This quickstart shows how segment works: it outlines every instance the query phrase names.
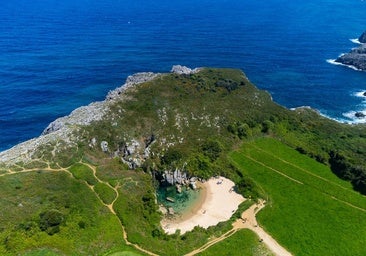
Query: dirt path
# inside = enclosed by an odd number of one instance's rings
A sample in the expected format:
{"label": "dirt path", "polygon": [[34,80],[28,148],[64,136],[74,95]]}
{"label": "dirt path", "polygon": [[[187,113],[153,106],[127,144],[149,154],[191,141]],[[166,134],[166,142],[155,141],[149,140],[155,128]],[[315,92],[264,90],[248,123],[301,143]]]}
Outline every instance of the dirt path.
{"label": "dirt path", "polygon": [[[258,211],[264,207],[264,202],[259,202],[261,203],[252,206],[242,214],[242,218],[233,223],[233,228],[221,236],[213,239],[201,247],[185,255],[187,256],[191,256],[206,250],[213,245],[220,242],[236,233],[238,230],[246,228],[254,231],[275,255],[286,256],[291,255],[288,251],[281,246],[268,234],[260,227],[258,225],[255,216]],[[122,223],[118,217],[113,207],[119,196],[118,188],[119,184],[114,187],[107,182],[100,179],[96,174],[96,167],[88,163],[80,161],[79,163],[85,165],[91,169],[95,178],[99,183],[103,183],[113,189],[116,195],[112,203],[108,204],[104,203],[97,193],[94,190],[94,186],[90,185],[85,182],[88,187],[92,190],[103,205],[107,207],[112,214],[116,216],[119,221],[125,243],[133,247],[143,253],[153,256],[158,256],[156,254],[128,241],[128,236]],[[71,177],[75,178],[69,170],[70,167],[63,168],[57,164],[57,168],[51,168],[49,163],[41,160],[42,159],[37,159],[37,161],[44,163],[47,167],[39,168],[29,168],[29,169],[19,166],[20,170],[16,171],[8,170],[6,173],[0,174],[0,178],[2,176],[13,175],[19,173],[24,173],[38,171],[61,172],[67,172]],[[296,182],[301,183],[298,181],[293,179],[282,173],[278,173]]]}
{"label": "dirt path", "polygon": [[211,246],[231,236],[241,229],[249,229],[256,233],[259,237],[260,241],[264,243],[275,255],[280,256],[289,256],[293,255],[283,247],[265,231],[259,226],[256,220],[256,216],[257,212],[261,210],[265,205],[263,200],[256,204],[252,205],[251,207],[242,213],[241,219],[239,219],[233,223],[233,228],[221,236],[217,238],[213,239],[201,247],[185,255],[186,256],[192,256],[202,252],[209,248]]}
{"label": "dirt path", "polygon": [[293,255],[289,252],[283,247],[272,237],[262,228],[259,226],[255,217],[258,211],[259,211],[265,206],[265,202],[262,200],[257,204],[253,205],[247,210],[242,213],[242,215],[241,219],[239,219],[233,224],[234,228],[246,228],[251,230],[257,234],[262,242],[276,255],[279,256],[289,256]]}

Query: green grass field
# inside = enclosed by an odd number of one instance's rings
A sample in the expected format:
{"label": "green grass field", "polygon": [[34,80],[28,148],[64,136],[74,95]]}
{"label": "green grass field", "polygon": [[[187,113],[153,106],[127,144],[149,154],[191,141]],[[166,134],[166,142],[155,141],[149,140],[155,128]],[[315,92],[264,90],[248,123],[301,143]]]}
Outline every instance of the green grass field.
{"label": "green grass field", "polygon": [[366,197],[354,192],[348,182],[343,181],[332,174],[329,168],[301,154],[278,141],[268,138],[262,138],[252,142],[244,143],[240,150],[232,153],[231,157],[242,172],[252,177],[263,190],[267,196],[268,205],[258,215],[258,219],[261,224],[277,241],[296,255],[366,255],[366,249],[363,238],[366,237]]}

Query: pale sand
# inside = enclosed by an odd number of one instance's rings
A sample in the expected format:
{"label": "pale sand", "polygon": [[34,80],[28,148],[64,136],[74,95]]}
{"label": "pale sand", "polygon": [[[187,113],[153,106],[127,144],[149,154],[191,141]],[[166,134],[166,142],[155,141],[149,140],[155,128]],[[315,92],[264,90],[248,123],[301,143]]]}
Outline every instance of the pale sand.
{"label": "pale sand", "polygon": [[203,191],[198,203],[187,213],[182,216],[177,216],[173,219],[165,218],[161,223],[162,227],[166,233],[171,234],[175,233],[179,229],[182,234],[193,229],[196,225],[205,228],[216,225],[220,222],[229,220],[232,215],[238,208],[239,204],[246,200],[240,195],[231,189],[236,185],[232,181],[223,177],[213,178],[206,182],[198,184]]}

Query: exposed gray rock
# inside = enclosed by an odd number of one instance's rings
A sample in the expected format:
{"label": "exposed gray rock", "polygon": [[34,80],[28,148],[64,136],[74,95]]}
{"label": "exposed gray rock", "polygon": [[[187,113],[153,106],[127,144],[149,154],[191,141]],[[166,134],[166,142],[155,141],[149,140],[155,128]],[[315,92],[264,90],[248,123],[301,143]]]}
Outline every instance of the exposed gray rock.
{"label": "exposed gray rock", "polygon": [[57,141],[63,141],[67,144],[71,146],[75,145],[74,141],[77,141],[73,133],[71,133],[75,130],[68,127],[64,128],[56,131],[51,134],[47,134],[27,141],[19,144],[7,150],[0,153],[0,162],[9,165],[15,164],[19,162],[23,162],[26,163],[32,160],[33,155],[37,149],[41,146],[54,143],[57,143]]}
{"label": "exposed gray rock", "polygon": [[173,185],[174,183],[174,178],[173,173],[169,171],[165,171],[163,175],[163,177],[166,183],[167,182],[169,184]]}
{"label": "exposed gray rock", "polygon": [[[140,73],[128,77],[125,84],[113,91],[108,93],[107,100],[99,102],[93,102],[87,106],[83,106],[74,110],[67,116],[59,118],[48,125],[46,129],[42,132],[41,136],[19,144],[8,150],[0,152],[0,162],[10,165],[20,162],[24,162],[26,163],[32,160],[32,156],[39,146],[57,142],[58,141],[62,141],[71,146],[75,144],[78,138],[73,135],[73,132],[81,125],[88,125],[92,122],[101,120],[109,110],[110,102],[115,96],[117,101],[117,96],[122,94],[123,92],[137,84],[151,80],[160,75],[149,72],[147,73]],[[89,146],[93,146],[92,142]]]}
{"label": "exposed gray rock", "polygon": [[182,173],[179,169],[176,169],[173,174],[174,182],[174,183],[183,184],[184,180],[186,179],[186,173]]}
{"label": "exposed gray rock", "polygon": [[179,75],[184,74],[189,75],[187,74],[192,74],[196,73],[200,71],[200,68],[191,69],[185,66],[178,65],[174,65],[171,70],[172,73],[181,74]]}
{"label": "exposed gray rock", "polygon": [[89,125],[93,121],[98,121],[102,119],[109,109],[108,105],[104,102],[93,102],[87,106],[83,106],[76,109],[70,113],[70,115],[56,119],[56,120],[49,124],[47,128],[43,131],[42,135],[45,135],[61,129],[66,126],[81,125]]}
{"label": "exposed gray rock", "polygon": [[[11,165],[20,162],[26,163],[32,160],[34,154],[40,146],[51,144],[55,145],[60,142],[64,142],[63,145],[73,146],[76,145],[78,140],[77,133],[73,133],[81,126],[89,125],[93,122],[102,120],[109,111],[113,101],[124,99],[123,95],[126,90],[133,89],[134,86],[154,79],[160,75],[159,73],[146,72],[144,73],[138,73],[128,77],[125,84],[118,88],[108,93],[106,100],[99,102],[94,102],[88,105],[76,109],[67,116],[59,118],[49,124],[40,137],[29,140],[19,144],[8,150],[0,152],[0,163]],[[142,149],[141,157],[134,157],[133,165],[137,165],[141,164],[141,158],[144,152]],[[96,140],[90,142],[89,146],[93,147],[96,146]],[[193,70],[183,68],[184,72],[188,72],[187,70],[192,70],[190,72],[197,72],[198,68]],[[149,154],[149,152],[145,152],[145,156]],[[143,147],[140,144],[139,147]]]}
{"label": "exposed gray rock", "polygon": [[96,146],[97,142],[96,138],[92,138],[90,141],[89,146],[90,148],[94,148]]}
{"label": "exposed gray rock", "polygon": [[365,115],[363,112],[356,112],[355,115],[355,117],[360,118],[365,118],[366,117],[366,113]]}
{"label": "exposed gray rock", "polygon": [[197,188],[196,181],[191,181],[190,183],[190,187],[194,190],[198,189]]}
{"label": "exposed gray rock", "polygon": [[[362,44],[362,45],[358,47],[353,49],[348,53],[342,55],[335,60],[335,62],[343,64],[349,66],[353,67],[359,70],[366,70],[366,44]],[[362,43],[366,43],[366,32],[365,33],[364,32],[358,40]]]}
{"label": "exposed gray rock", "polygon": [[366,31],[358,38],[360,39],[358,39],[360,43],[366,43]]}
{"label": "exposed gray rock", "polygon": [[115,89],[111,91],[107,94],[106,99],[108,101],[121,99],[121,97],[126,90],[131,88],[138,84],[144,83],[150,81],[154,79],[158,76],[162,74],[158,73],[148,72],[140,72],[142,73],[137,73],[133,75],[127,77],[127,79],[124,85]]}
{"label": "exposed gray rock", "polygon": [[108,146],[108,142],[104,141],[102,141],[100,145],[103,152],[108,152],[109,151]]}
{"label": "exposed gray rock", "polygon": [[349,66],[351,66],[357,69],[358,70],[366,70],[366,54],[362,54],[351,52],[350,53],[342,55],[336,59],[336,62]]}

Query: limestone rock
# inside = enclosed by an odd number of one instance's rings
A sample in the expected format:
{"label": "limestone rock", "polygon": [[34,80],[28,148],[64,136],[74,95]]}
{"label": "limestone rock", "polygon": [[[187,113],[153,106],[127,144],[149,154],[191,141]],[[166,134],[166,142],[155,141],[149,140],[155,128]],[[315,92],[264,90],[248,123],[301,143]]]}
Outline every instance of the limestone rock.
{"label": "limestone rock", "polygon": [[103,152],[108,152],[109,151],[108,146],[108,142],[104,141],[102,141],[100,145]]}
{"label": "limestone rock", "polygon": [[98,121],[102,119],[107,112],[108,106],[102,102],[94,102],[87,106],[83,106],[76,109],[70,113],[70,115],[59,118],[49,124],[46,128],[42,133],[42,135],[46,135],[61,129],[66,126],[83,125],[89,125],[93,121]]}
{"label": "limestone rock", "polygon": [[121,99],[121,97],[126,90],[135,86],[135,85],[150,81],[162,74],[150,72],[140,72],[142,73],[137,73],[133,75],[127,77],[126,83],[120,87],[117,88],[109,92],[107,96],[106,95],[106,100],[108,101]]}
{"label": "limestone rock", "polygon": [[199,72],[200,69],[199,68],[191,69],[185,66],[178,65],[174,65],[171,70],[172,73],[181,74],[179,75],[183,74],[187,75],[189,74],[193,74]]}

